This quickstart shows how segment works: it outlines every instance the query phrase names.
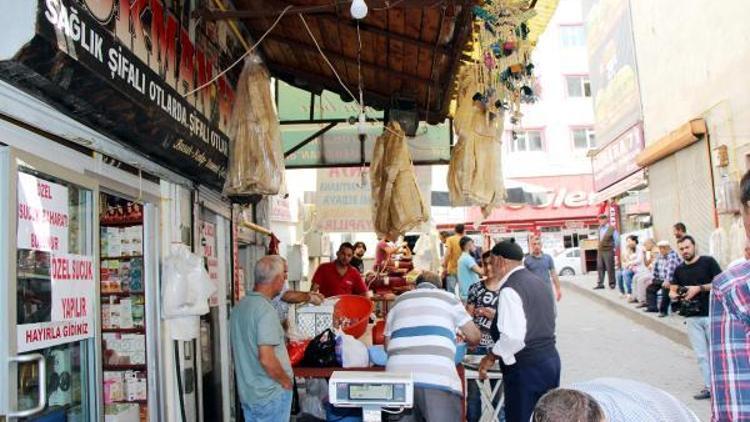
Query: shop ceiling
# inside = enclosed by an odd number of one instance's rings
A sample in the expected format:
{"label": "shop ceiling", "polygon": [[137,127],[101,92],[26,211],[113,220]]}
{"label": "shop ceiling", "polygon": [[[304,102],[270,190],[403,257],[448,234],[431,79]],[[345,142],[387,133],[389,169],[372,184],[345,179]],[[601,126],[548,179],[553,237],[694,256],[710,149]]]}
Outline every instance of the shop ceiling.
{"label": "shop ceiling", "polygon": [[[236,10],[226,11],[200,10],[195,14],[206,20],[240,19],[253,38],[258,39],[271,27],[278,16],[287,9],[277,25],[259,46],[260,53],[273,76],[294,86],[316,93],[327,90],[337,93],[346,101],[352,100],[315,45],[316,41],[350,92],[357,95],[361,72],[364,102],[367,106],[383,109],[388,109],[396,98],[408,98],[416,102],[420,120],[433,124],[443,122],[447,117],[453,92],[453,83],[460,61],[467,58],[464,52],[471,39],[474,0],[366,0],[370,12],[360,22],[351,17],[349,0],[297,0],[289,4],[275,0],[235,0]],[[315,40],[309,34],[299,14],[303,15]],[[533,8],[537,0],[530,0],[529,6]]]}

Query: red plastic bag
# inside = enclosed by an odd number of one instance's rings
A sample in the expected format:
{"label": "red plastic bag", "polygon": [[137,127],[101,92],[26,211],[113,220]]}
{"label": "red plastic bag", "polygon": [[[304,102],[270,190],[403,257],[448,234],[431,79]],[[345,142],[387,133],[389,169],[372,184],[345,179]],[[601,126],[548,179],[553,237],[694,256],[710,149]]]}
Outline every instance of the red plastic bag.
{"label": "red plastic bag", "polygon": [[301,362],[304,357],[305,352],[307,347],[311,340],[304,340],[302,341],[295,341],[287,343],[287,350],[291,365],[295,366]]}

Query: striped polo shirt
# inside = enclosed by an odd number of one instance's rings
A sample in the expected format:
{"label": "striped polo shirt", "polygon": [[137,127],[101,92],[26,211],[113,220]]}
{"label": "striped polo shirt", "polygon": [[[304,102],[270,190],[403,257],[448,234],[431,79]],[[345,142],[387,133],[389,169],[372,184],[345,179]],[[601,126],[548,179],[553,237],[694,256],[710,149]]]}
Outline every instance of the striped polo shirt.
{"label": "striped polo shirt", "polygon": [[456,348],[456,330],[472,320],[460,300],[451,293],[437,288],[429,283],[420,283],[415,290],[403,294],[397,298],[387,316],[385,336],[389,337],[387,371],[412,373],[416,387],[446,390],[460,395],[462,391],[462,383],[456,370],[455,358]]}

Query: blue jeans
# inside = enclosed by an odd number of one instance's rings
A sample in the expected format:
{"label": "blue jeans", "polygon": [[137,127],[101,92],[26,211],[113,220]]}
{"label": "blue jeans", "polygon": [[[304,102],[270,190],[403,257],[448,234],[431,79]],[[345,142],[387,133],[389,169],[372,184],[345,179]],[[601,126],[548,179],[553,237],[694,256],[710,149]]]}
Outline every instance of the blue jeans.
{"label": "blue jeans", "polygon": [[[632,289],[633,279],[635,275],[633,271],[629,269],[624,269],[626,270],[622,270],[622,278],[625,285],[625,289],[627,294],[632,294]],[[620,289],[622,293],[622,285]]]}
{"label": "blue jeans", "polygon": [[445,289],[451,293],[455,294],[456,286],[458,282],[457,275],[454,274],[450,274],[446,276],[446,284]]}
{"label": "blue jeans", "polygon": [[278,394],[268,401],[255,404],[242,403],[242,407],[245,421],[250,422],[288,422],[290,419],[292,400],[292,390],[283,390],[282,393]]}
{"label": "blue jeans", "polygon": [[687,333],[698,362],[702,377],[704,381],[704,386],[710,387],[710,367],[708,357],[709,347],[710,325],[709,317],[696,316],[698,317],[687,317]]}

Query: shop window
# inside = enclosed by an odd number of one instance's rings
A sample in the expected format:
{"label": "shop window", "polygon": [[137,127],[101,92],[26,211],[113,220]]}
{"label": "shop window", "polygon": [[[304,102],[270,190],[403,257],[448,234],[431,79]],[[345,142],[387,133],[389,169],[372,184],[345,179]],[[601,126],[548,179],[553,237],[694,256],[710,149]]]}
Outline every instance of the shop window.
{"label": "shop window", "polygon": [[537,152],[543,150],[542,130],[527,130],[525,131],[513,131],[511,134],[511,140],[510,144],[511,152]]}
{"label": "shop window", "polygon": [[560,43],[561,47],[566,48],[580,47],[584,46],[585,42],[585,33],[583,25],[561,25],[559,33],[560,39]]}
{"label": "shop window", "polygon": [[580,98],[581,97],[591,97],[591,92],[590,81],[588,75],[569,75],[565,77],[566,81],[567,93],[568,97]]}
{"label": "shop window", "polygon": [[595,148],[596,146],[595,131],[591,128],[577,128],[572,130],[574,146],[575,150],[576,149],[586,150]]}

